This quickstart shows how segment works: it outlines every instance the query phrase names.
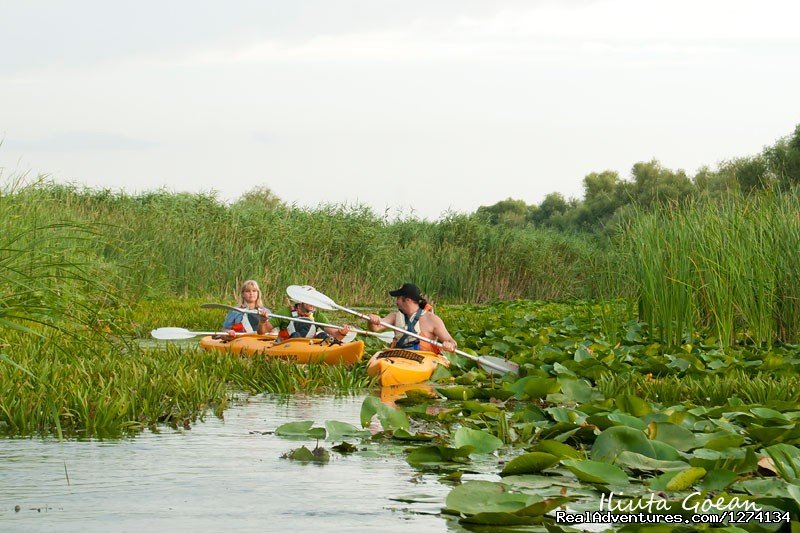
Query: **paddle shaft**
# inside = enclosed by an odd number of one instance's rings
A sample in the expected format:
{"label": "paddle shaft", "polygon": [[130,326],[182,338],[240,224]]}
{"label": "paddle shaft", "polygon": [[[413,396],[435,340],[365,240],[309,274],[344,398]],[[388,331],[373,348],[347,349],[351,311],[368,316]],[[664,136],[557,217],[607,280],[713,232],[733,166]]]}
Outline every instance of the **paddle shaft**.
{"label": "paddle shaft", "polygon": [[[394,325],[381,321],[380,324],[385,327],[404,334],[413,337],[437,347],[443,347],[442,343],[428,338],[414,332],[409,331]],[[501,372],[505,373],[510,369],[497,364],[493,362],[456,349],[453,352],[460,355]],[[370,320],[370,316],[348,308],[339,305],[335,303],[331,302],[332,306],[339,310],[352,314],[368,321]]]}
{"label": "paddle shaft", "polygon": [[[270,318],[274,317],[279,319],[316,325],[319,326],[341,329],[341,326],[333,324],[317,322],[302,318],[292,317],[269,313]],[[259,314],[259,312],[255,310],[239,308],[222,304],[202,304],[202,307],[218,307],[249,314]],[[357,328],[350,327],[350,330],[358,334],[361,334],[380,337],[380,334],[375,332],[364,330]]]}

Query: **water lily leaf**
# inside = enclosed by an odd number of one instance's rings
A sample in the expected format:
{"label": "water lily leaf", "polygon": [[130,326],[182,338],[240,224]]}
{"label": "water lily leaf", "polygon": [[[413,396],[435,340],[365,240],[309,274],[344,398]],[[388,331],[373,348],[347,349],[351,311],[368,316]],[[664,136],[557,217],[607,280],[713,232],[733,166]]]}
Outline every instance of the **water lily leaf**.
{"label": "water lily leaf", "polygon": [[692,452],[692,456],[689,461],[691,466],[697,466],[705,468],[708,471],[720,469],[721,470],[729,470],[739,473],[749,472],[757,469],[757,457],[751,446],[744,448],[730,448],[720,451],[711,450],[703,448],[696,449]]}
{"label": "water lily leaf", "polygon": [[314,421],[301,421],[299,422],[292,422],[284,424],[275,429],[275,435],[286,436],[308,436],[309,431],[313,425]]}
{"label": "water lily leaf", "polygon": [[577,362],[581,362],[589,359],[593,359],[591,352],[587,348],[583,346],[579,346],[576,350],[573,359]]}
{"label": "water lily leaf", "polygon": [[509,488],[506,484],[480,480],[478,481],[469,481],[456,487],[447,495],[445,504],[447,511],[467,515],[474,515],[480,513],[512,513],[541,500],[539,496],[509,492]]}
{"label": "water lily leaf", "polygon": [[527,376],[517,380],[508,387],[515,395],[519,399],[523,399],[527,397],[534,399],[544,398],[549,394],[560,392],[560,386],[557,380],[553,378],[549,378],[534,376]]}
{"label": "water lily leaf", "polygon": [[632,451],[651,458],[658,458],[656,452],[653,447],[653,441],[648,440],[642,431],[624,426],[616,426],[604,430],[596,439],[591,449],[591,458],[596,461],[600,461],[611,463],[615,461],[619,454],[625,451]]}
{"label": "water lily leaf", "polygon": [[652,410],[649,404],[644,400],[636,396],[630,395],[623,395],[616,398],[615,401],[617,408],[624,412],[626,412],[636,417],[641,417],[651,413]]}
{"label": "water lily leaf", "polygon": [[450,400],[468,400],[474,398],[476,389],[475,388],[460,385],[456,386],[437,388],[438,392]]}
{"label": "water lily leaf", "polygon": [[323,448],[317,448],[310,450],[304,446],[300,447],[300,448],[292,450],[283,456],[287,459],[304,462],[328,462],[330,458],[329,452]]}
{"label": "water lily leaf", "polygon": [[559,458],[548,453],[540,452],[530,452],[517,457],[506,463],[500,475],[503,476],[529,474],[534,474],[551,467],[555,465],[559,462]]}
{"label": "water lily leaf", "polygon": [[415,449],[405,458],[410,465],[419,465],[429,463],[465,463],[469,461],[469,455],[474,449],[470,446],[465,446],[458,448],[453,448],[442,446],[424,446]]}
{"label": "water lily leaf", "polygon": [[332,447],[333,450],[343,454],[353,453],[359,450],[358,449],[357,446],[347,442],[343,442],[340,444]]}
{"label": "water lily leaf", "polygon": [[373,416],[377,415],[379,421],[384,431],[400,429],[400,428],[407,429],[409,426],[409,421],[406,415],[401,409],[391,407],[385,404],[378,398],[374,396],[366,396],[361,407],[360,419],[363,427],[368,427]]}
{"label": "water lily leaf", "polygon": [[760,407],[755,407],[750,409],[751,413],[758,417],[762,419],[769,420],[773,420],[785,423],[790,420],[782,413],[772,409]]}
{"label": "water lily leaf", "polygon": [[772,426],[766,427],[756,424],[751,424],[746,428],[746,432],[749,437],[755,441],[765,444],[775,442],[780,442],[784,436],[788,434],[790,430],[794,429],[794,425]]}
{"label": "water lily leaf", "polygon": [[702,446],[705,448],[715,450],[723,450],[727,448],[737,448],[743,444],[745,439],[744,436],[730,433],[724,433],[711,439]]}
{"label": "water lily leaf", "polygon": [[737,479],[738,475],[734,472],[730,470],[720,469],[709,471],[698,486],[703,490],[708,490],[719,491],[725,489]]}
{"label": "water lily leaf", "polygon": [[643,430],[648,426],[645,422],[639,418],[620,412],[616,412],[607,416],[607,419],[612,422],[611,426],[622,425],[630,427],[639,430]]}
{"label": "water lily leaf", "polygon": [[654,423],[655,432],[650,437],[651,439],[666,443],[680,451],[687,451],[699,446],[696,440],[694,433],[680,426],[670,423]]}
{"label": "water lily leaf", "polygon": [[430,441],[434,439],[436,435],[420,433],[413,434],[402,428],[394,431],[392,435],[394,439],[406,441]]}
{"label": "water lily leaf", "polygon": [[461,427],[456,432],[454,436],[454,445],[458,448],[465,446],[472,446],[474,449],[473,453],[480,454],[490,453],[499,448],[503,445],[503,441],[488,432],[465,427]]}
{"label": "water lily leaf", "polygon": [[325,421],[325,427],[329,440],[342,440],[343,437],[354,437],[369,436],[370,433],[351,424],[334,420],[330,421]]}
{"label": "water lily leaf", "polygon": [[603,462],[588,460],[580,460],[566,459],[561,461],[563,465],[567,468],[581,480],[586,482],[602,484],[607,484],[620,485],[628,483],[628,477],[622,469],[614,465]]}
{"label": "water lily leaf", "polygon": [[563,394],[568,400],[580,403],[585,403],[591,401],[593,397],[593,390],[590,384],[584,380],[565,376],[560,376],[557,380]]}
{"label": "water lily leaf", "polygon": [[643,471],[658,471],[679,470],[688,468],[689,466],[686,462],[675,460],[662,460],[651,458],[635,452],[622,451],[616,459],[615,464],[629,469]]}
{"label": "water lily leaf", "polygon": [[560,459],[566,458],[579,459],[585,458],[582,452],[560,442],[552,440],[544,440],[537,443],[534,447],[534,451],[544,452],[555,456]]}
{"label": "water lily leaf", "polygon": [[777,469],[783,479],[792,482],[800,478],[800,451],[797,447],[782,443],[767,447],[764,450],[772,460],[776,469]]}

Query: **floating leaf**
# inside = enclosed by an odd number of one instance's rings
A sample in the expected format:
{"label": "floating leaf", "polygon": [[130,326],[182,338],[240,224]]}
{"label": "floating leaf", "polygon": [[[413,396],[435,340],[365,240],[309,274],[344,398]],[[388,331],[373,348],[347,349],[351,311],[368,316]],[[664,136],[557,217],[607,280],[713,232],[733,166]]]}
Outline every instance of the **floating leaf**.
{"label": "floating leaf", "polygon": [[377,415],[379,421],[384,430],[408,429],[409,425],[409,421],[406,415],[401,409],[391,407],[383,403],[379,398],[372,396],[366,396],[362,404],[360,418],[363,427],[367,427],[370,423],[373,416]]}
{"label": "floating leaf", "polygon": [[313,421],[302,421],[300,422],[291,422],[282,425],[275,429],[275,434],[280,436],[301,437],[305,437],[319,439],[324,439],[326,435],[326,430],[323,428],[312,428]]}
{"label": "floating leaf", "polygon": [[447,511],[467,515],[474,515],[480,513],[507,512],[515,512],[541,500],[538,496],[509,492],[509,488],[506,484],[487,481],[469,481],[456,487],[447,495],[445,504]]}
{"label": "floating leaf", "polygon": [[579,459],[584,459],[583,453],[569,446],[557,441],[551,440],[544,440],[537,443],[534,447],[534,451],[544,452],[555,456],[560,459],[566,458]]}
{"label": "floating leaf", "polygon": [[566,467],[581,480],[592,483],[620,485],[628,483],[628,477],[622,469],[616,466],[607,463],[590,460],[568,460],[560,461]]}
{"label": "floating leaf", "polygon": [[517,457],[507,463],[500,474],[502,476],[531,474],[535,474],[540,472],[555,465],[559,462],[559,458],[548,453],[540,452],[530,452]]}
{"label": "floating leaf", "polygon": [[282,457],[292,460],[304,462],[328,462],[330,458],[330,454],[325,449],[320,447],[310,450],[304,446],[300,447],[300,448],[292,450]]}
{"label": "floating leaf", "polygon": [[474,449],[470,446],[466,446],[459,448],[453,448],[442,446],[424,446],[415,449],[405,458],[410,465],[419,465],[429,463],[465,463],[469,461],[469,455]]}
{"label": "floating leaf", "polygon": [[458,448],[465,446],[472,446],[474,449],[473,453],[479,454],[490,453],[499,448],[503,445],[503,441],[488,432],[465,427],[461,427],[456,432],[454,436],[454,445]]}
{"label": "floating leaf", "polygon": [[327,431],[328,439],[332,441],[336,440],[340,440],[344,437],[352,437],[369,436],[370,433],[351,424],[334,420],[325,422],[325,428]]}

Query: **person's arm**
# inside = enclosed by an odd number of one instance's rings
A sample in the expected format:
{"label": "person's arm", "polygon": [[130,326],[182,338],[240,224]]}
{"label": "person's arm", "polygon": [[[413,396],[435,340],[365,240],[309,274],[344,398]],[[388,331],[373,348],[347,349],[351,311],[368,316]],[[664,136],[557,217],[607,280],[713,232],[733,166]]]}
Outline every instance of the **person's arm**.
{"label": "person's arm", "polygon": [[433,332],[435,339],[442,343],[442,348],[446,351],[451,352],[455,351],[457,345],[455,341],[448,331],[441,318],[434,315],[430,315],[433,320]]}
{"label": "person's arm", "polygon": [[[321,329],[329,335],[339,340],[345,337],[350,330],[350,325],[344,325],[340,328],[332,327],[325,327]],[[331,323],[328,317],[324,313],[316,312],[315,315],[315,321],[323,323]]]}
{"label": "person's arm", "polygon": [[232,328],[234,324],[241,321],[242,313],[235,311],[228,311],[222,326],[224,330],[228,330]]}
{"label": "person's arm", "polygon": [[259,321],[257,329],[257,334],[263,335],[268,333],[274,329],[273,326],[268,319],[270,312],[269,308],[259,308]]}
{"label": "person's arm", "polygon": [[[286,329],[288,326],[288,322],[284,319],[280,319],[273,317],[268,319],[272,329],[278,328],[279,329]],[[276,314],[284,316],[291,316],[291,310],[287,308],[277,310]]]}

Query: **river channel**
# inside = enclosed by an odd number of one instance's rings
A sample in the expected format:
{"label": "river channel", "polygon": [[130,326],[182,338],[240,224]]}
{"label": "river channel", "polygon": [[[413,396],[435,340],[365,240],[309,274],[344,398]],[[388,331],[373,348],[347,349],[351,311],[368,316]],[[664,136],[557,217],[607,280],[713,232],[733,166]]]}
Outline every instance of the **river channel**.
{"label": "river channel", "polygon": [[[282,423],[313,419],[316,426],[324,426],[325,420],[337,420],[358,426],[362,397],[282,397],[266,395],[250,397],[224,412],[224,421],[210,415],[188,429],[165,429],[156,433],[146,431],[132,438],[117,440],[0,439],[0,531],[342,531],[463,531],[455,522],[438,515],[451,486],[440,483],[435,475],[422,474],[407,464],[402,453],[375,447],[346,456],[332,451],[330,463],[320,465],[301,463],[281,458],[283,453],[303,445],[314,447],[314,441],[288,439],[271,433]],[[324,440],[321,444],[328,449],[334,444]]]}

